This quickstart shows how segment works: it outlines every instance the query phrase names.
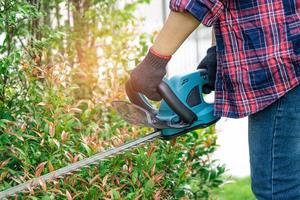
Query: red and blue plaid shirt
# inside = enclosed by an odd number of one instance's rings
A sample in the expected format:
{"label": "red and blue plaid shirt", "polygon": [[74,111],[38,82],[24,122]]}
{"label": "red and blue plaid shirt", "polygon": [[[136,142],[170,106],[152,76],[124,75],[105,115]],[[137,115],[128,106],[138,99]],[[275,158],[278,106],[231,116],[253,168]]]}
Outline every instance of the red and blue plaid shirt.
{"label": "red and blue plaid shirt", "polygon": [[236,118],[244,117],[262,110],[299,84],[300,80],[300,0],[170,0],[170,6],[171,10],[181,12],[189,12],[206,26],[214,26],[217,41],[218,63],[215,98],[215,115]]}

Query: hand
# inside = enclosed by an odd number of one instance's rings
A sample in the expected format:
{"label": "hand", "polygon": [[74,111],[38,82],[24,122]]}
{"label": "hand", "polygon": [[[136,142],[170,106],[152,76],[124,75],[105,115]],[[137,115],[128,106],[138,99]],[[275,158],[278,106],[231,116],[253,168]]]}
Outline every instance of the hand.
{"label": "hand", "polygon": [[200,63],[197,68],[198,69],[206,69],[208,74],[209,82],[208,86],[211,91],[214,91],[215,89],[216,74],[217,66],[217,61],[216,46],[212,46],[214,47],[210,47],[207,51],[207,54],[203,60]]}
{"label": "hand", "polygon": [[158,54],[152,49],[150,49],[148,53],[142,62],[133,70],[127,83],[128,84],[130,84],[133,89],[137,92],[144,94],[148,99],[156,101],[160,101],[162,99],[157,90],[158,85],[160,84],[163,78],[166,74],[166,68],[167,64],[171,58],[171,56],[162,56]]}

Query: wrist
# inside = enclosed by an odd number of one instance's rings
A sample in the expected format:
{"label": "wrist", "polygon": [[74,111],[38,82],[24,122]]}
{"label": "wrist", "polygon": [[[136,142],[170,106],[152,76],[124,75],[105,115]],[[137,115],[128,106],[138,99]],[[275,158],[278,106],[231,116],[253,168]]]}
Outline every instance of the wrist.
{"label": "wrist", "polygon": [[162,42],[157,39],[153,44],[153,46],[151,48],[153,51],[160,55],[165,56],[171,56],[173,55],[175,51],[171,48],[169,46],[166,42]]}

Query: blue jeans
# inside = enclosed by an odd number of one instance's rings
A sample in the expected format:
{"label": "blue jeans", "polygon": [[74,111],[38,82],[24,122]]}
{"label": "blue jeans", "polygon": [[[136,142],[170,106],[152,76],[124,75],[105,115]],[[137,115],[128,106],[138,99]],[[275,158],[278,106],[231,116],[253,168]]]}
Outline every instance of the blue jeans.
{"label": "blue jeans", "polygon": [[289,92],[283,97],[264,110],[250,116],[249,119],[249,146],[251,170],[251,184],[252,190],[258,200],[283,200],[300,199],[300,86],[298,86]]}

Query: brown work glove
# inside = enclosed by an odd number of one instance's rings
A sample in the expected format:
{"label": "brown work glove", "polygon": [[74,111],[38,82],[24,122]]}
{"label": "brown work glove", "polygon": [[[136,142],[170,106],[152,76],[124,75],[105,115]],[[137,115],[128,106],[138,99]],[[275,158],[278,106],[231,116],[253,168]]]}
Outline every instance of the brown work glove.
{"label": "brown work glove", "polygon": [[135,91],[145,95],[148,99],[156,101],[160,101],[162,99],[157,90],[158,85],[160,84],[163,78],[166,74],[166,67],[168,63],[171,58],[171,56],[162,56],[157,53],[151,48],[146,56],[142,62],[133,70],[127,83],[131,85],[131,86]]}

